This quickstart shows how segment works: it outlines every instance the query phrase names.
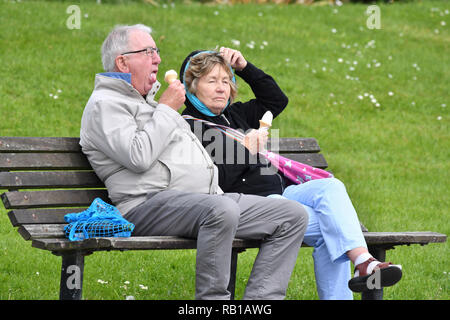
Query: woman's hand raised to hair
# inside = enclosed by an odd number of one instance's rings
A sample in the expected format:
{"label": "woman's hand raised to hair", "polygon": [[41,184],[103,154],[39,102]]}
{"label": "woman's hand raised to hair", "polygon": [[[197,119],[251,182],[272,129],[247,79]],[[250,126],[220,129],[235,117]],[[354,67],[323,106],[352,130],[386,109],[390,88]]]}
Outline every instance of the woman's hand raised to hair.
{"label": "woman's hand raised to hair", "polygon": [[242,70],[246,67],[247,63],[247,62],[243,56],[240,51],[231,49],[229,48],[221,47],[219,51],[224,58],[231,66],[233,68],[237,71],[241,71]]}

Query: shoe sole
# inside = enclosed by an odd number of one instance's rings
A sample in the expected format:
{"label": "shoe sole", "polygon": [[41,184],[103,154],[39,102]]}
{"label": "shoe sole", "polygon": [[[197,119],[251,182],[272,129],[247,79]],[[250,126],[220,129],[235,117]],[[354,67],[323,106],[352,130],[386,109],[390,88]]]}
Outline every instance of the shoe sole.
{"label": "shoe sole", "polygon": [[[380,275],[379,286],[381,287],[377,288],[376,287],[370,288],[368,286],[368,281],[369,277],[373,276],[374,274],[358,277],[353,278],[347,283],[351,291],[358,292],[369,291],[375,289],[381,289],[384,287],[388,287],[393,285],[397,283],[401,279],[402,275],[402,269],[396,266],[390,266],[376,271]],[[375,278],[375,283],[371,283],[371,286],[376,286],[376,280]]]}

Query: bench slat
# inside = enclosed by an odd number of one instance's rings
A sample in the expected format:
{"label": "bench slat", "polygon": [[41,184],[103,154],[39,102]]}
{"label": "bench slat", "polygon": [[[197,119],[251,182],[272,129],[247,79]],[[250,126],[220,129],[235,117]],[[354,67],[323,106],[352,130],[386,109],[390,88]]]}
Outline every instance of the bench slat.
{"label": "bench slat", "polygon": [[[77,137],[0,137],[0,153],[43,152],[81,152],[81,148],[79,144],[80,139]],[[279,152],[290,152],[294,153],[309,152],[319,152],[320,148],[315,138],[280,138],[278,144],[279,148]],[[270,138],[268,143],[270,146]]]}
{"label": "bench slat", "polygon": [[324,169],[328,167],[328,165],[323,155],[322,154],[312,153],[286,153],[288,154],[283,154],[281,155],[292,160],[296,161],[315,167],[319,168]]}
{"label": "bench slat", "polygon": [[16,209],[8,212],[9,219],[14,227],[19,226],[23,224],[46,224],[57,223],[55,224],[65,223],[64,216],[69,213],[75,213],[80,212],[86,209],[86,206],[81,208],[74,208],[52,209]]}
{"label": "bench slat", "polygon": [[[67,239],[37,239],[32,242],[32,246],[40,249],[53,251],[82,250],[150,250],[159,249],[163,250],[172,249],[196,249],[196,241],[197,240],[170,236],[154,236],[150,237],[140,237],[118,238],[93,238],[82,241],[71,241]],[[260,241],[253,240],[233,239],[233,248],[258,248],[260,244]]]}
{"label": "bench slat", "polygon": [[[93,170],[85,156],[81,153],[39,153],[41,154],[32,153],[28,154],[24,153],[0,153],[0,171],[21,170]],[[323,155],[316,153],[282,153],[282,155],[293,160],[301,162],[319,168],[326,168],[328,165]]]}
{"label": "bench slat", "polygon": [[62,190],[40,191],[25,191],[21,192],[15,191],[3,193],[1,196],[6,209],[44,208],[59,207],[76,207],[89,206],[97,196],[106,202],[110,203],[107,192],[106,190],[92,189],[90,190]]}
{"label": "bench slat", "polygon": [[93,171],[90,172],[86,171],[72,172],[68,171],[64,172],[59,171],[53,172],[43,171],[45,172],[0,172],[0,186],[9,190],[14,189],[51,188],[104,188],[104,185]]}
{"label": "bench slat", "polygon": [[0,171],[19,170],[93,170],[86,157],[81,153],[0,153]]}
{"label": "bench slat", "polygon": [[79,144],[79,137],[0,137],[0,153],[7,152],[7,153],[30,152],[80,152],[81,148]]}
{"label": "bench slat", "polygon": [[416,232],[362,232],[365,238],[368,245],[381,245],[379,244],[387,245],[418,244],[439,243],[446,242],[447,236],[444,234],[428,231],[418,231]]}
{"label": "bench slat", "polygon": [[43,238],[65,238],[64,227],[67,223],[62,224],[39,224],[21,225],[18,229],[19,234],[26,240],[31,240]]}
{"label": "bench slat", "polygon": [[[446,235],[434,232],[426,231],[420,232],[362,232],[368,245],[375,245],[384,244],[388,246],[392,245],[415,244],[424,244],[445,242],[447,237]],[[19,233],[27,240],[34,240],[44,238],[65,238],[64,231],[63,229],[65,224],[32,224],[30,225],[22,225],[19,229]],[[131,237],[129,238],[112,238],[117,240],[117,249],[131,249],[136,247],[126,247],[127,239],[128,239],[130,246],[139,246],[139,244],[131,244],[137,242],[141,239],[145,239],[145,237]]]}
{"label": "bench slat", "polygon": [[272,143],[272,139],[269,139],[268,144],[268,150],[271,150],[271,148],[278,148],[278,152],[274,149],[273,151],[279,153],[303,153],[307,152],[312,153],[316,153],[320,152],[320,148],[318,144],[316,139],[312,138],[280,138],[277,143]]}

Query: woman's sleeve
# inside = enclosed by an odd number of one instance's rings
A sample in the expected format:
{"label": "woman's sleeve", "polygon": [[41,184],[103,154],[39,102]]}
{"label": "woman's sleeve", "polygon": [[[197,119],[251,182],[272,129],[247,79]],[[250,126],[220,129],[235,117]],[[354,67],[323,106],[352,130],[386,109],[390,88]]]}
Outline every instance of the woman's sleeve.
{"label": "woman's sleeve", "polygon": [[233,109],[253,128],[259,128],[259,121],[266,111],[271,111],[274,117],[274,118],[280,114],[288,104],[288,99],[281,89],[272,77],[261,70],[249,62],[247,62],[247,66],[241,71],[236,71],[236,74],[249,84],[256,98],[244,103],[238,102],[233,105]]}

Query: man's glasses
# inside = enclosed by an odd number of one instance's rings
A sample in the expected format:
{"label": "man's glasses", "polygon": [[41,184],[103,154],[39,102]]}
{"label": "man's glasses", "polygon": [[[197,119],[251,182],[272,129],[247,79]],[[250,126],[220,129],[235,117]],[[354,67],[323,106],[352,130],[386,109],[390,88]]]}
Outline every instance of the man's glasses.
{"label": "man's glasses", "polygon": [[154,57],[154,55],[155,51],[158,55],[159,57],[160,53],[160,48],[149,47],[139,50],[122,53],[122,55],[129,54],[137,53],[142,52],[146,52],[144,53],[148,56]]}

